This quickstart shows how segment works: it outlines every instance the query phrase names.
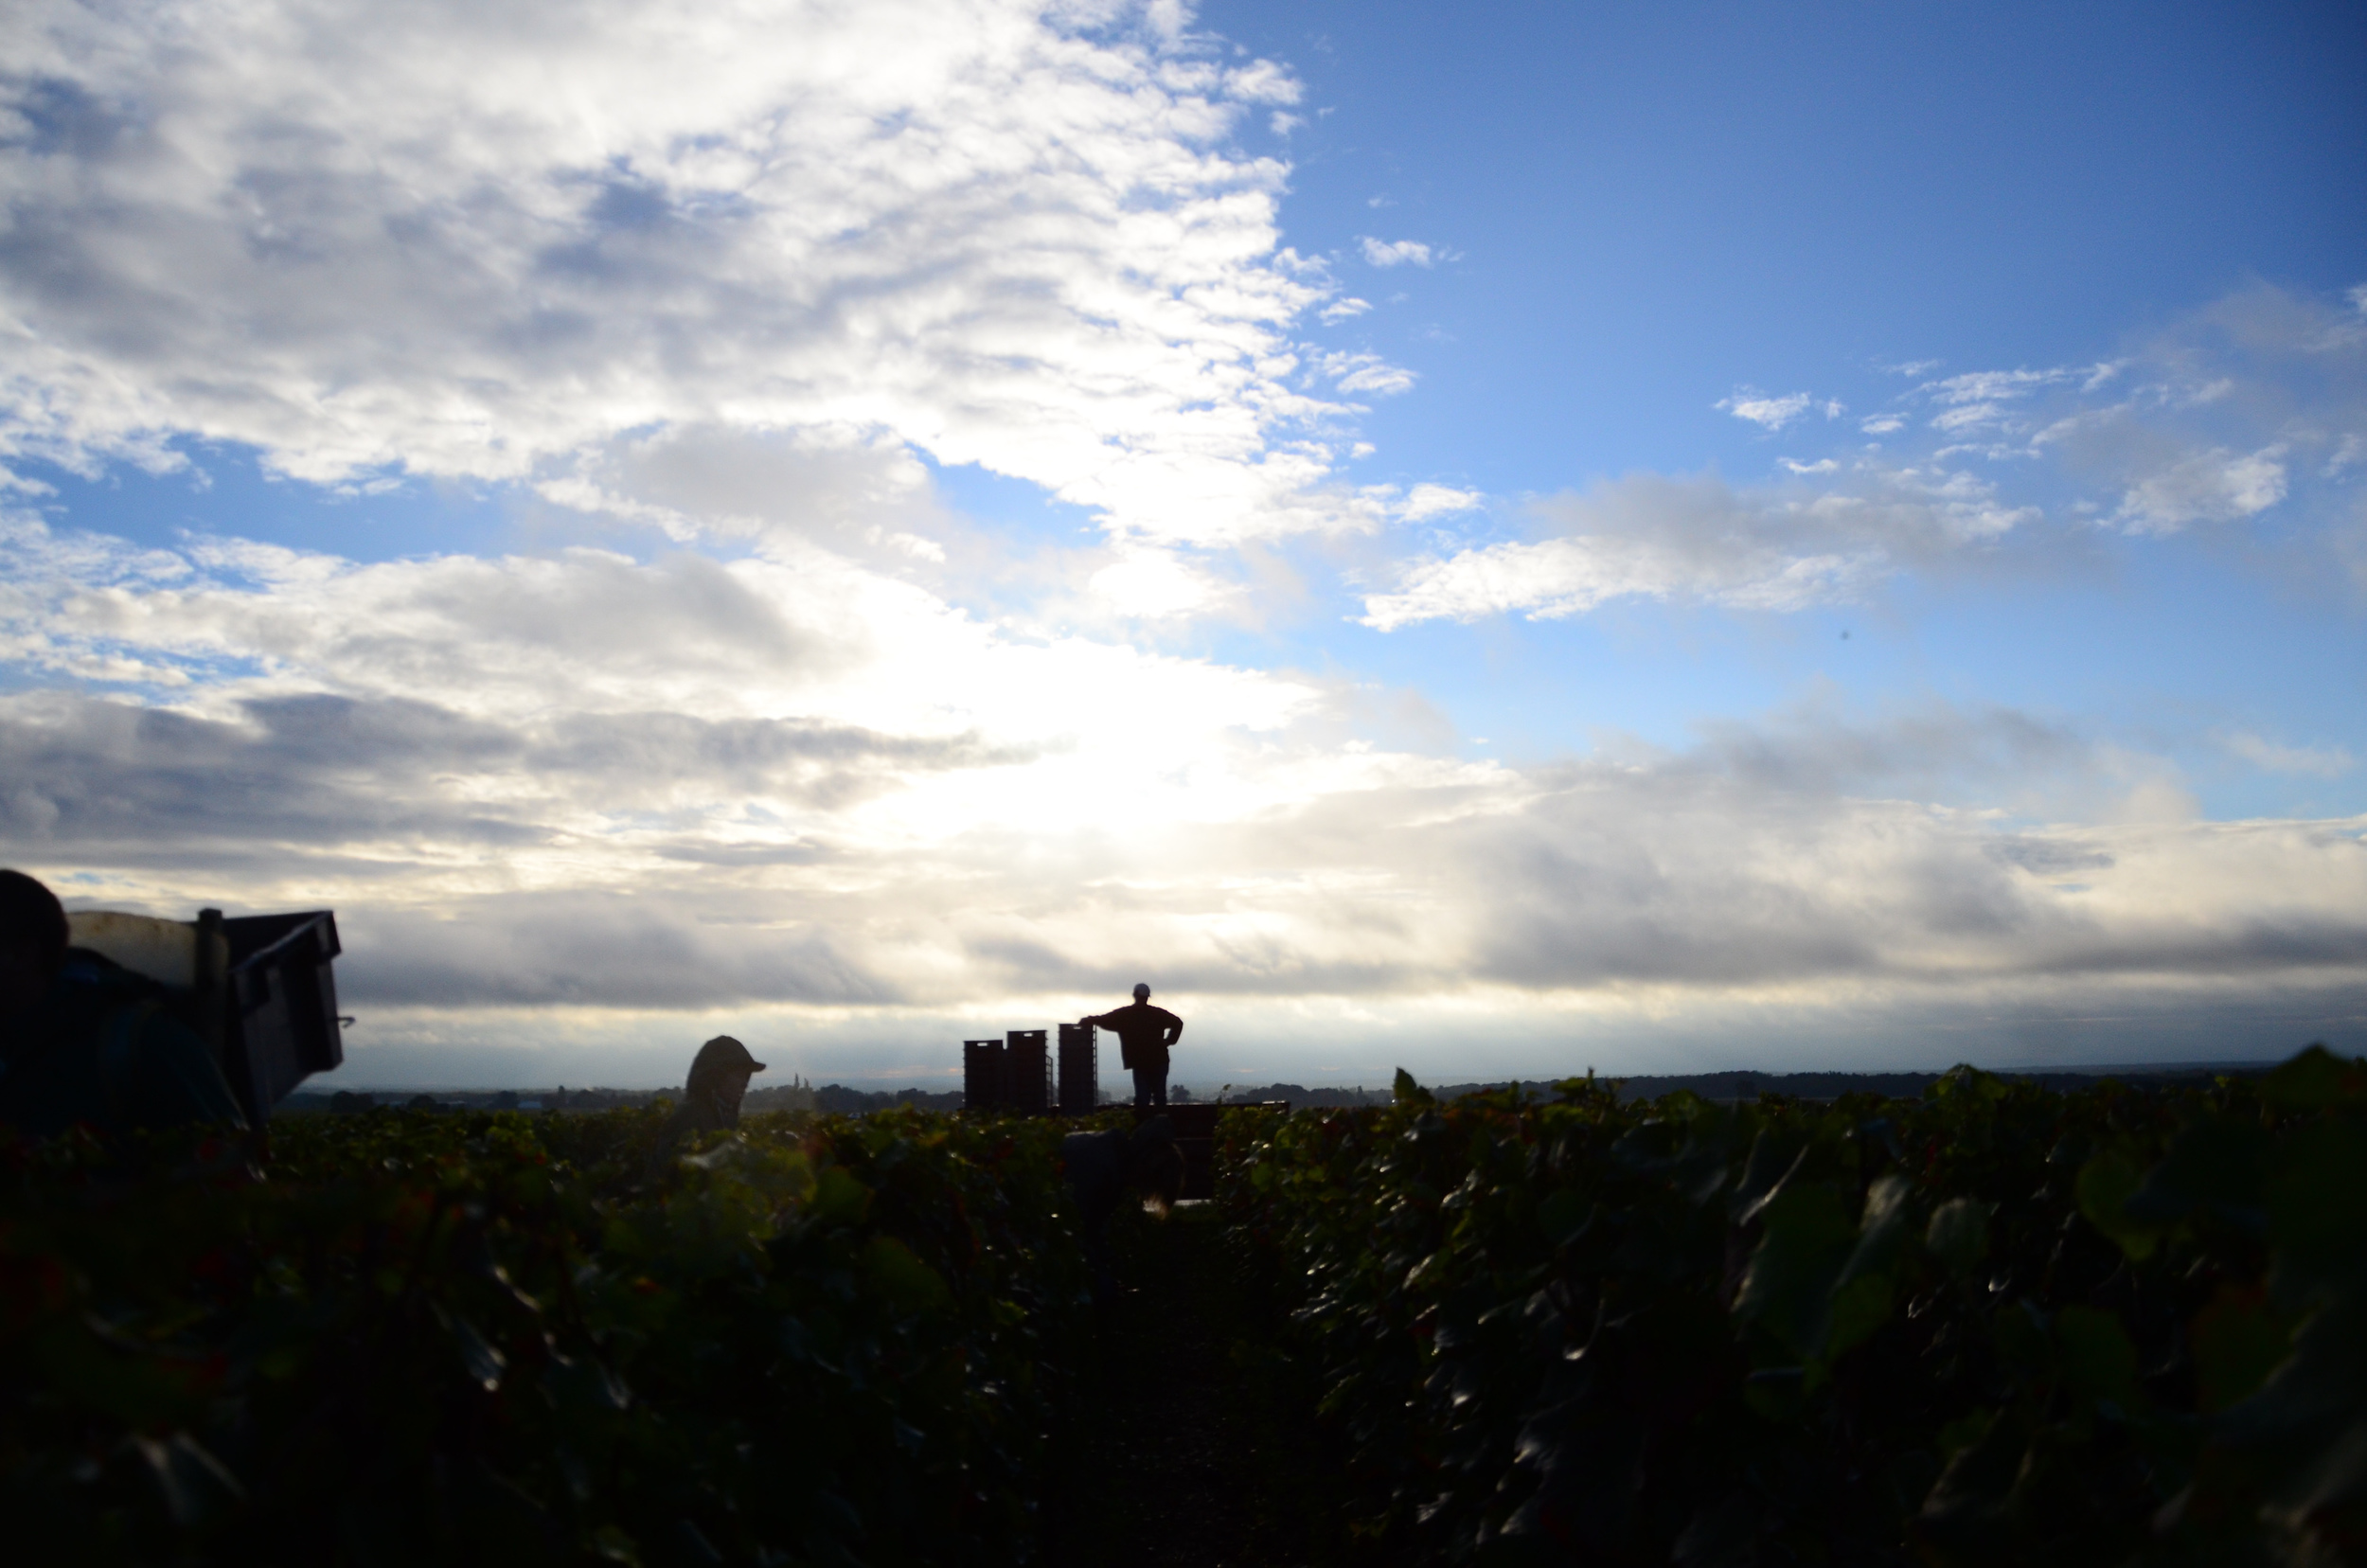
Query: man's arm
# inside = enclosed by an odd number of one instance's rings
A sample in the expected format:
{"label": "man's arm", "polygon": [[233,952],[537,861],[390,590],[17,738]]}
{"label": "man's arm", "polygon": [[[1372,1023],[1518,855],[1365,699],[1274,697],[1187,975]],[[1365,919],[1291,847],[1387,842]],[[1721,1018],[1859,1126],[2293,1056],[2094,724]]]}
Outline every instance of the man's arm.
{"label": "man's arm", "polygon": [[1165,1037],[1162,1042],[1163,1046],[1171,1046],[1179,1040],[1184,1027],[1183,1022],[1179,1016],[1162,1009],[1162,1014],[1165,1021]]}

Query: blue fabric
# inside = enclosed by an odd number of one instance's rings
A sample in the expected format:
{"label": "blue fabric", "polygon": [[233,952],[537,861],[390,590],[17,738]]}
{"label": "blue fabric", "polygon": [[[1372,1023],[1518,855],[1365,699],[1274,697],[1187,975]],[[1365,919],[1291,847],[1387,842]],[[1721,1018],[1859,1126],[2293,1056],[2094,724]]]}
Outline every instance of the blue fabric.
{"label": "blue fabric", "polygon": [[108,1133],[135,1128],[163,1129],[198,1121],[243,1129],[244,1117],[203,1039],[164,1009],[162,989],[98,955],[75,950],[41,1005],[0,1025],[0,1121],[30,1136],[51,1136],[82,1123]]}

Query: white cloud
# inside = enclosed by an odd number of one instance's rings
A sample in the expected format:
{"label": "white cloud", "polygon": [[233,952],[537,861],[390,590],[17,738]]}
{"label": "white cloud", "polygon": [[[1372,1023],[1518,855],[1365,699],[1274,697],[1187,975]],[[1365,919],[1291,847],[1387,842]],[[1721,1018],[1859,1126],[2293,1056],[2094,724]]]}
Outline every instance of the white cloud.
{"label": "white cloud", "polygon": [[1738,419],[1757,424],[1770,431],[1779,430],[1809,411],[1815,402],[1811,395],[1805,392],[1771,397],[1747,387],[1739,389],[1715,405],[1717,409],[1731,413]]}
{"label": "white cloud", "polygon": [[1359,241],[1362,257],[1368,264],[1378,268],[1389,268],[1407,263],[1425,268],[1432,267],[1435,258],[1433,246],[1425,243],[1409,240],[1387,241],[1367,236],[1361,237]]}
{"label": "white cloud", "polygon": [[1662,548],[1647,541],[1581,536],[1529,543],[1504,543],[1475,549],[1410,569],[1398,593],[1368,597],[1364,623],[1386,632],[1426,618],[1469,619],[1517,611],[1535,620],[1582,614],[1611,599],[1682,597],[1733,609],[1785,611],[1852,597],[1881,564],[1872,558],[1836,555],[1780,557],[1766,553],[1706,573],[1681,552]]}
{"label": "white cloud", "polygon": [[[568,723],[642,723],[651,716],[697,715],[694,724],[861,730],[893,750],[952,745],[997,767],[1026,757],[1067,758],[1003,805],[1032,820],[1084,824],[1105,807],[1130,822],[1185,787],[1150,746],[1133,762],[1076,757],[1079,738],[1166,737],[1214,762],[1210,741],[1286,725],[1317,696],[1303,683],[1070,637],[1012,639],[918,589],[793,539],[769,539],[756,555],[724,564],[692,553],[644,564],[610,552],[574,548],[544,559],[445,557],[371,564],[227,540],[203,541],[183,551],[139,551],[19,519],[0,538],[11,596],[0,608],[0,637],[22,667],[58,671],[74,660],[112,656],[203,678],[178,709],[194,722],[234,722],[249,704],[317,697],[359,704],[423,704],[489,734],[538,733]],[[709,771],[703,797],[687,794],[683,769],[642,755],[580,802],[546,802],[548,829],[616,840],[605,814],[665,810],[665,841],[706,830],[751,801],[774,808],[786,832],[820,831],[820,820],[792,798],[772,799],[726,768]],[[834,833],[886,846],[967,818],[998,789],[971,778],[973,796],[911,797],[881,819],[839,817]],[[1199,587],[1184,562],[1133,549],[1095,584],[1135,614],[1162,614]],[[501,790],[532,801],[559,785],[525,770],[504,779]],[[1217,771],[1202,770],[1198,786],[1220,794]],[[494,874],[528,874],[532,854]],[[632,832],[616,848],[631,860]]]}
{"label": "white cloud", "polygon": [[1340,391],[1349,395],[1392,396],[1411,390],[1417,379],[1414,372],[1388,363],[1369,352],[1337,352],[1324,355],[1319,363],[1322,372],[1332,379]]}
{"label": "white cloud", "polygon": [[1224,150],[1244,112],[1297,101],[1296,80],[1269,62],[1224,71],[1180,44],[1160,8],[1096,10],[1090,32],[1063,31],[1025,0],[892,0],[849,9],[799,0],[750,0],[725,25],[652,2],[533,14],[463,6],[162,4],[131,11],[32,0],[0,20],[0,109],[23,131],[0,149],[0,454],[171,463],[174,436],[255,444],[279,471],[317,481],[367,481],[383,472],[558,481],[618,433],[675,426],[883,431],[939,458],[1027,478],[1143,537],[1219,541],[1340,525],[1320,500],[1325,458],[1285,433],[1327,410],[1290,387],[1290,323],[1326,298],[1324,276],[1274,244],[1283,166]]}
{"label": "white cloud", "polygon": [[1225,95],[1245,102],[1288,105],[1300,103],[1303,96],[1302,85],[1287,67],[1267,60],[1260,59],[1226,73],[1224,82]]}
{"label": "white cloud", "polygon": [[1230,588],[1168,550],[1134,546],[1122,548],[1115,562],[1095,572],[1089,580],[1089,592],[1123,615],[1145,619],[1159,619],[1203,614],[1231,597]]}
{"label": "white cloud", "polygon": [[2221,735],[2218,741],[2229,753],[2267,772],[2334,779],[2347,774],[2357,764],[2346,749],[2340,747],[2289,746],[2264,739],[2253,732],[2240,731]]}
{"label": "white cloud", "polygon": [[[336,906],[348,942],[340,986],[379,1040],[451,1038],[456,1008],[555,1007],[536,1028],[697,1038],[689,1022],[649,1009],[750,1009],[771,1036],[810,1043],[981,1007],[1030,1018],[1131,981],[1151,953],[1162,989],[1256,1038],[1251,1016],[1351,996],[1367,1007],[1461,1006],[1469,1038],[1545,1009],[1646,1007],[1669,1017],[1748,1004],[1841,1009],[1874,1000],[1969,1016],[2129,981],[2218,988],[2221,998],[2361,981],[2367,823],[2211,825],[2144,810],[2135,793],[2176,787],[2157,767],[2022,715],[1936,710],[1863,722],[1813,712],[1715,729],[1694,749],[1512,769],[1339,741],[1344,694],[1319,684],[1073,639],[1014,637],[812,549],[723,565],[572,552],[549,560],[429,560],[371,566],[229,542],[155,553],[19,524],[8,540],[15,634],[53,660],[90,650],[214,672],[204,691],[173,705],[50,691],[0,696],[0,836],[13,864],[84,874],[83,898],[180,910],[203,901]],[[1970,783],[2026,793],[2050,783],[2059,805],[2130,796],[2120,826],[2002,829],[1991,813],[1904,798]]]}
{"label": "white cloud", "polygon": [[2197,522],[2226,523],[2255,515],[2283,500],[2287,488],[2283,447],[2273,446],[2243,456],[2216,448],[2185,456],[2139,481],[2125,493],[2118,516],[2131,531],[2165,533]]}
{"label": "white cloud", "polygon": [[1355,296],[1343,296],[1325,305],[1319,312],[1320,319],[1327,325],[1368,312],[1372,308],[1370,302]]}
{"label": "white cloud", "polygon": [[[581,1082],[582,1041],[680,1046],[723,1026],[784,1043],[784,1060],[932,1060],[976,1023],[1057,1016],[1144,970],[1192,1016],[1255,1046],[1353,1001],[1368,1035],[1428,1020],[1468,1048],[1545,1014],[1598,1030],[1646,1017],[1712,1026],[1735,1009],[1795,1008],[1804,1025],[1871,1007],[1932,1025],[2163,987],[2236,1012],[2367,987],[2367,823],[2197,823],[2172,770],[2022,714],[1935,709],[1868,721],[1812,711],[1711,728],[1697,746],[1519,767],[1427,756],[1344,738],[1362,696],[1337,684],[989,624],[794,536],[760,535],[747,559],[635,561],[612,552],[365,563],[224,539],[154,551],[15,518],[0,540],[0,638],[21,670],[112,660],[144,687],[103,698],[55,688],[0,695],[0,847],[106,906],[336,907],[347,942],[340,991],[362,1016],[352,1073],[401,1046],[430,1063],[517,1023]],[[1771,603],[1851,569],[1798,551],[1853,536],[1795,522],[1789,561],[1770,552],[1771,499],[1635,481],[1551,506],[1569,536],[1482,556],[1517,580],[1497,601],[1536,605],[1523,573],[1566,597],[1666,587]],[[1720,576],[1713,558],[1737,544],[1763,566]],[[1137,584],[1190,563],[1130,556]],[[1407,507],[1460,506],[1470,492],[1415,492]],[[153,687],[167,669],[201,677],[174,693]],[[2051,827],[2001,828],[1998,806]]]}
{"label": "white cloud", "polygon": [[1538,542],[1496,543],[1403,565],[1396,592],[1367,596],[1363,623],[1385,631],[1433,618],[1470,619],[1510,612],[1549,619],[1584,613],[1611,600],[1634,597],[1780,612],[1860,598],[1878,583],[1900,572],[1940,564],[1993,543],[2038,517],[2034,509],[2001,506],[1992,488],[1960,472],[1869,469],[1853,477],[1854,490],[1809,494],[1734,490],[1718,480],[1634,477],[1536,504],[1535,521],[1557,535]]}
{"label": "white cloud", "polygon": [[1400,516],[1407,522],[1421,522],[1435,517],[1472,511],[1483,506],[1486,498],[1482,492],[1427,483],[1415,486],[1402,506]]}
{"label": "white cloud", "polygon": [[2038,370],[1987,371],[1972,372],[1924,384],[1917,392],[1939,409],[1930,419],[1931,427],[1956,438],[1989,430],[2027,430],[2027,423],[2016,424],[2016,413],[2024,401],[2039,389],[2082,382],[2094,373],[2093,367],[2054,367]]}
{"label": "white cloud", "polygon": [[[2090,364],[1971,371],[1920,383],[1884,409],[1858,419],[1857,435],[1885,438],[1879,449],[1858,442],[1830,454],[1779,457],[1779,466],[1799,479],[1819,481],[1835,499],[1871,499],[1870,476],[1906,474],[1938,499],[1950,487],[1979,489],[1984,516],[2035,521],[2037,509],[2012,497],[2055,492],[2065,525],[2151,536],[2274,515],[2280,521],[2276,553],[2310,557],[2303,572],[2366,582],[2357,455],[2367,444],[2367,333],[2353,333],[2357,312],[2335,310],[2328,300],[2263,286],[2242,291],[2129,344],[2120,355]],[[1837,420],[1843,407],[1803,392],[1775,396],[1742,386],[1717,407],[1800,440],[1802,420],[1817,410]],[[1820,579],[1829,591],[1887,577],[1888,571]],[[1589,549],[1588,582],[1630,581],[1601,572],[1598,550]],[[1964,533],[1967,542],[1994,537],[2008,524]],[[2081,553],[2058,533],[2057,560]],[[1696,592],[1669,579],[1667,594],[1682,599]],[[1931,362],[1895,367],[1918,377],[1934,366]],[[1583,596],[1517,601],[1576,605]],[[1977,481],[1962,465],[1973,460],[1988,466]],[[1701,590],[1711,603],[1732,584]],[[1416,575],[1436,571],[1435,562],[1410,566]],[[1735,565],[1749,581],[1765,575]],[[1835,552],[1805,550],[1799,561]]]}

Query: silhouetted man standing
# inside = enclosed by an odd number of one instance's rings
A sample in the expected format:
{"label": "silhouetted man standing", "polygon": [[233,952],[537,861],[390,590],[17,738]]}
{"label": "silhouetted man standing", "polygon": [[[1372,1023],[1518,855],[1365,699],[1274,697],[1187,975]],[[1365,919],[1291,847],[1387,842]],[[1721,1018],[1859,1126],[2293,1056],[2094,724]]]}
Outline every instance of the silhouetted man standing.
{"label": "silhouetted man standing", "polygon": [[1166,1087],[1169,1064],[1168,1048],[1180,1038],[1184,1022],[1172,1013],[1149,1004],[1150,989],[1146,983],[1133,987],[1133,1005],[1101,1015],[1083,1018],[1081,1024],[1110,1028],[1118,1034],[1121,1044],[1121,1064],[1133,1073],[1136,1106],[1166,1104]]}

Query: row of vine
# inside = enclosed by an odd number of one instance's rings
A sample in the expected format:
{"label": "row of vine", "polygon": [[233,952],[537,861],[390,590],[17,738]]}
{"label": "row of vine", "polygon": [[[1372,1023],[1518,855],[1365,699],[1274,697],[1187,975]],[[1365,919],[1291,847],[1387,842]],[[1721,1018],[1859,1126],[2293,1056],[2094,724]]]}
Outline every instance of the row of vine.
{"label": "row of vine", "polygon": [[1226,1119],[1219,1198],[1247,1254],[1261,1260],[1290,1308],[1290,1348],[1314,1368],[1367,1546],[1404,1559],[1495,1563],[2309,1563],[2367,1560],[2367,1066],[2313,1048],[2264,1078],[2158,1093],[2109,1085],[2061,1095],[1958,1068],[1920,1100],[1626,1103],[1593,1079],[1565,1081],[1545,1104],[1499,1094],[1437,1104],[1402,1074],[1393,1107]]}
{"label": "row of vine", "polygon": [[85,1136],[0,1145],[0,1503],[21,1561],[183,1563],[1016,1563],[1030,1559],[1063,1355],[1089,1300],[1087,1275],[1060,1191],[1054,1126],[902,1114],[806,1122],[765,1116],[689,1158],[656,1160],[660,1112],[578,1115],[373,1114],[277,1121],[268,1168],[227,1141],[111,1148]]}

